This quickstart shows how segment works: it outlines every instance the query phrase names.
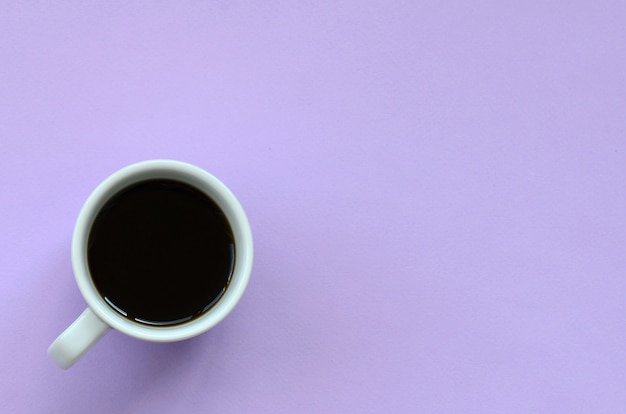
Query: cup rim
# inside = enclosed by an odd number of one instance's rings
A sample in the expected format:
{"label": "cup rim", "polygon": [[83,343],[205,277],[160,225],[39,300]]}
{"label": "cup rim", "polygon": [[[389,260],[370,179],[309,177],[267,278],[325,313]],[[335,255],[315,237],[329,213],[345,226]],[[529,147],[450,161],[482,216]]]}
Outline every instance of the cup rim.
{"label": "cup rim", "polygon": [[[72,264],[76,282],[89,307],[108,325],[132,337],[149,341],[166,342],[182,340],[201,334],[216,325],[228,315],[242,297],[250,277],[253,258],[253,243],[251,229],[246,215],[240,203],[234,195],[220,180],[201,168],[181,161],[159,159],[135,163],[116,171],[97,186],[88,198],[81,209],[75,226],[72,241]],[[215,201],[228,219],[235,239],[236,253],[234,270],[229,285],[224,294],[215,305],[200,317],[179,325],[153,326],[131,321],[112,309],[99,294],[90,275],[87,256],[87,244],[91,226],[101,207],[115,194],[129,185],[152,178],[176,179],[193,186],[202,191]]]}

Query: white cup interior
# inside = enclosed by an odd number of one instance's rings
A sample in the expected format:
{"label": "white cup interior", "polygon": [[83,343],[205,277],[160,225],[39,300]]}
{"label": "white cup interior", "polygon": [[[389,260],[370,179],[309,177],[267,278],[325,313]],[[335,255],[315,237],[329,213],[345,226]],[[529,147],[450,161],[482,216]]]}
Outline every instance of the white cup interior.
{"label": "white cup interior", "polygon": [[[204,170],[183,162],[168,160],[152,160],[131,165],[116,172],[100,184],[89,197],[81,210],[75,228],[72,243],[72,261],[75,278],[81,292],[91,309],[108,325],[130,336],[145,340],[164,342],[183,340],[198,335],[219,323],[235,306],[241,297],[247,285],[251,273],[253,254],[253,244],[250,226],[242,207],[230,190],[216,178]],[[90,275],[87,257],[87,244],[91,226],[101,208],[112,196],[129,185],[145,180],[158,178],[177,180],[191,185],[202,191],[218,204],[228,220],[234,235],[236,255],[234,268],[228,288],[216,304],[201,316],[189,322],[178,325],[158,326],[150,326],[129,320],[115,311],[106,303],[97,290]]]}

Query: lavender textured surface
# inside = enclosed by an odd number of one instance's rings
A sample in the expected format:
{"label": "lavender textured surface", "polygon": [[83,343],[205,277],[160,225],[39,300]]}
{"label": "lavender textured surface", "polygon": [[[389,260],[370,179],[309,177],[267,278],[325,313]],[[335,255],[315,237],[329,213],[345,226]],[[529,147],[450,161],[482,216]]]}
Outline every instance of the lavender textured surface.
{"label": "lavender textured surface", "polygon": [[[0,413],[92,413],[179,412],[261,413],[626,413],[626,3],[622,1],[263,1],[166,2],[5,2],[0,8],[0,324]],[[199,338],[175,344],[151,344],[112,331],[69,371],[59,370],[46,356],[47,346],[86,306],[73,281],[70,259],[71,233],[80,207],[93,188],[110,173],[130,163],[151,158],[172,158],[194,163],[219,177],[234,191],[248,213],[255,237],[256,259],[250,285],[238,308],[219,326]]]}

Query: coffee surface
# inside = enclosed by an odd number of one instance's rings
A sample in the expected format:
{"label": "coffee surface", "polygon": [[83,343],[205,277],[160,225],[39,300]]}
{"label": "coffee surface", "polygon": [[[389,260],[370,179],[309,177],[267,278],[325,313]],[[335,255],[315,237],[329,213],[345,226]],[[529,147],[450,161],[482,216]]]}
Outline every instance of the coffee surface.
{"label": "coffee surface", "polygon": [[201,315],[215,304],[223,294],[228,286],[233,269],[235,252],[232,230],[222,211],[207,195],[191,186],[178,181],[158,179],[140,182],[123,189],[109,200],[100,211],[91,228],[88,245],[88,264],[93,281],[100,294],[112,308],[127,318],[144,324],[155,325],[173,325],[189,321]]}

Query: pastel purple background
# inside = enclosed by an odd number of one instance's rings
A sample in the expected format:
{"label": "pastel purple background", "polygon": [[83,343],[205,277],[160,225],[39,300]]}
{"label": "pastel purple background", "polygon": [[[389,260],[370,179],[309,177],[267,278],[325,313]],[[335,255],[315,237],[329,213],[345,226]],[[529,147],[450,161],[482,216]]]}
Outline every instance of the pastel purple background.
{"label": "pastel purple background", "polygon": [[[0,8],[0,319],[0,413],[266,412],[284,413],[626,413],[626,4],[622,1],[219,1],[163,2],[4,2]],[[256,241],[256,260],[250,286],[236,310],[220,325],[201,337],[175,344],[148,344],[112,331],[69,371],[59,370],[46,356],[47,345],[86,307],[73,281],[70,259],[71,233],[80,207],[93,188],[109,174],[130,163],[151,158],[172,158],[194,163],[215,174],[234,190],[248,213]]]}

